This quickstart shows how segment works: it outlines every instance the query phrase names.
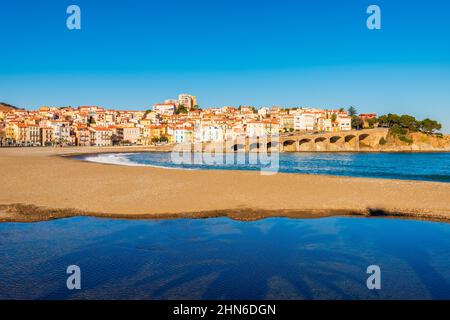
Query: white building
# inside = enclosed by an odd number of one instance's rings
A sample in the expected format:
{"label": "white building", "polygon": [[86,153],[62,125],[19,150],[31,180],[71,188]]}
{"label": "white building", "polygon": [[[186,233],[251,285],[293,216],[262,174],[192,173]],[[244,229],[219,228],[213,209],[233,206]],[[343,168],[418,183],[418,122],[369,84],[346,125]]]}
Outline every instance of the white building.
{"label": "white building", "polygon": [[267,120],[256,121],[252,121],[248,122],[247,127],[247,135],[250,137],[264,137],[277,135],[279,134],[280,126],[278,121],[277,120],[273,120],[265,119]]}
{"label": "white building", "polygon": [[156,104],[154,105],[152,110],[157,114],[164,115],[172,115],[174,114],[176,109],[176,105],[172,103],[163,103],[161,104]]}
{"label": "white building", "polygon": [[337,121],[339,126],[339,130],[342,131],[350,131],[351,129],[351,117],[346,115],[340,115],[337,117]]}
{"label": "white building", "polygon": [[54,141],[61,142],[69,142],[70,140],[70,126],[66,123],[59,122],[53,121],[47,126],[53,129],[53,137]]}
{"label": "white building", "polygon": [[194,141],[192,141],[193,133],[193,128],[191,127],[185,127],[179,126],[181,127],[176,127],[173,132],[174,139],[175,143],[190,143]]}
{"label": "white building", "polygon": [[262,137],[266,135],[265,124],[261,121],[251,121],[247,123],[247,129],[246,127],[247,133],[247,135],[250,137]]}
{"label": "white building", "polygon": [[238,138],[239,137],[245,137],[246,135],[246,129],[243,123],[238,122],[233,124],[229,127],[226,129],[225,136],[225,140],[233,140]]}
{"label": "white building", "polygon": [[200,139],[202,142],[219,141],[223,141],[224,139],[224,135],[225,131],[223,127],[216,125],[202,125],[199,127],[200,133]]}
{"label": "white building", "polygon": [[315,113],[309,112],[302,112],[304,113],[294,115],[294,128],[295,130],[308,131],[313,131],[315,126],[315,120],[316,118]]}
{"label": "white building", "polygon": [[266,107],[265,107],[258,109],[258,115],[262,117],[263,118],[267,116],[269,113],[270,115],[270,109]]}

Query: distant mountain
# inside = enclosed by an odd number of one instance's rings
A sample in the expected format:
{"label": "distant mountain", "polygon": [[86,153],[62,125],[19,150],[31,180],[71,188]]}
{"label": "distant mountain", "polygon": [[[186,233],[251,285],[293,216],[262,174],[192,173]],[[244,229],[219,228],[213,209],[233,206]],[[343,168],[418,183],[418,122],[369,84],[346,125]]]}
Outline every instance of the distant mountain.
{"label": "distant mountain", "polygon": [[20,108],[16,107],[6,103],[0,102],[0,112],[7,112],[15,110],[20,110]]}

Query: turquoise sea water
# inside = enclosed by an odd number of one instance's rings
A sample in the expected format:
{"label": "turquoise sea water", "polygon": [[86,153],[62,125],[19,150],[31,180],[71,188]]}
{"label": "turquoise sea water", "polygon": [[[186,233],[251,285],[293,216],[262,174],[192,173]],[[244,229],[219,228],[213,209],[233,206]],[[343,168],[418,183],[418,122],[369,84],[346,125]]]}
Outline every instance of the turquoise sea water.
{"label": "turquoise sea water", "polygon": [[[450,224],[443,223],[373,218],[343,218],[299,219],[274,218],[251,222],[234,221],[226,218],[163,220],[119,220],[80,217],[35,223],[0,223],[0,299],[246,299],[450,299]],[[66,267],[77,264],[81,269],[81,291],[69,291],[66,287]],[[381,270],[381,290],[369,290],[366,285],[368,276],[366,272],[368,265],[378,265]]]}
{"label": "turquoise sea water", "polygon": [[[278,172],[336,175],[340,176],[363,177],[429,181],[450,182],[450,153],[280,153],[279,158],[279,164],[277,168]],[[236,160],[228,164],[224,159],[222,164],[177,164],[172,161],[171,153],[161,153],[147,152],[145,153],[122,153],[93,155],[78,157],[81,159],[106,163],[129,165],[144,165],[171,168],[196,169],[253,170],[261,170],[261,165],[249,163],[248,154],[245,164],[236,164]]]}

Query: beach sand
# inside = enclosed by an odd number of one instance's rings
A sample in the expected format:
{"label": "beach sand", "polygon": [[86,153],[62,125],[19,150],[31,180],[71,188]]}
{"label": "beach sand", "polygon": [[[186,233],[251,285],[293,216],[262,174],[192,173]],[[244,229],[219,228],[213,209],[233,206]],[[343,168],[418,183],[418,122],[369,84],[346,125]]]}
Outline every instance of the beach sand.
{"label": "beach sand", "polygon": [[71,148],[0,148],[0,221],[35,221],[77,215],[87,215],[122,218],[156,218],[226,216],[246,220],[272,216],[313,217],[350,214],[411,216],[427,219],[450,219],[450,184],[430,182],[390,180],[279,173],[265,177],[258,172],[204,170],[206,171],[170,170],[161,168],[124,166],[93,163],[73,159],[62,155],[108,152],[127,152],[150,149],[133,147],[116,148],[75,147]]}

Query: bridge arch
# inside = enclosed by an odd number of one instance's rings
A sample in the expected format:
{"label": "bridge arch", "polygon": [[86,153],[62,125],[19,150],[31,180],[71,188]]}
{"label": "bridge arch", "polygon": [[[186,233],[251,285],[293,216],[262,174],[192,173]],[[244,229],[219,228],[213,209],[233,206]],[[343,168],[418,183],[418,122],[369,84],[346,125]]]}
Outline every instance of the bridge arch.
{"label": "bridge arch", "polygon": [[237,151],[246,149],[244,148],[246,147],[242,144],[234,144],[231,149],[233,150],[231,151]]}
{"label": "bridge arch", "polygon": [[359,136],[359,141],[363,141],[364,140],[370,136],[369,134],[362,134],[360,135]]}
{"label": "bridge arch", "polygon": [[250,150],[256,149],[260,149],[261,145],[259,142],[254,143],[250,144],[249,149]]}
{"label": "bridge arch", "polygon": [[315,139],[314,142],[317,143],[323,142],[327,140],[325,137],[319,137]]}
{"label": "bridge arch", "polygon": [[295,140],[287,140],[283,142],[283,145],[284,147],[289,146],[295,143]]}
{"label": "bridge arch", "polygon": [[356,135],[349,135],[345,136],[345,139],[344,139],[346,143],[350,142],[351,141],[355,138],[356,138]]}
{"label": "bridge arch", "polygon": [[307,143],[311,142],[311,139],[305,138],[304,138],[300,140],[299,143],[300,146]]}
{"label": "bridge arch", "polygon": [[295,145],[296,141],[294,140],[287,140],[283,142],[283,151],[296,151]]}
{"label": "bridge arch", "polygon": [[278,147],[279,143],[276,141],[271,141],[267,143],[267,149],[275,148]]}
{"label": "bridge arch", "polygon": [[343,137],[339,136],[334,136],[330,137],[330,143],[334,144],[335,143],[341,139]]}

